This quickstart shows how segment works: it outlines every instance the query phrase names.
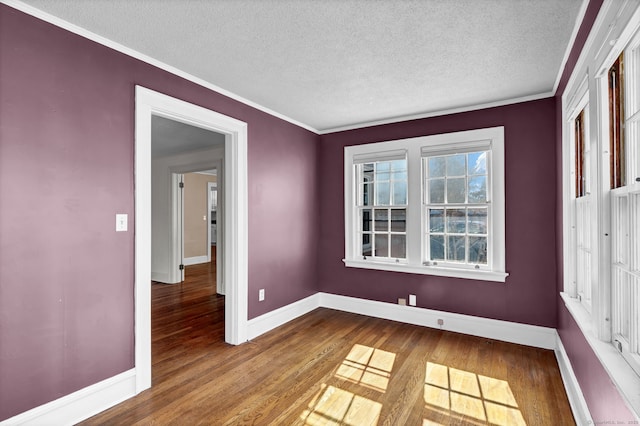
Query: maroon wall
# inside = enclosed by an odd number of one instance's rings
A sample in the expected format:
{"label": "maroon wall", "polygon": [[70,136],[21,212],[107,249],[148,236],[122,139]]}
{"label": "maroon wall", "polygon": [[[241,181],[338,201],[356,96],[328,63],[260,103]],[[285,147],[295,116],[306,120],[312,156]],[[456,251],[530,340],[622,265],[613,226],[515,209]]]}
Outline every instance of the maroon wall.
{"label": "maroon wall", "polygon": [[[314,293],[318,226],[317,161],[319,136],[142,62],[0,4],[0,421],[134,367],[133,317],[134,311],[134,191],[134,88],[137,84],[248,122],[249,242],[249,314],[251,318]],[[130,232],[115,234],[115,213],[129,213]],[[267,301],[257,303],[258,288],[266,289]]]}
{"label": "maroon wall", "polygon": [[[445,311],[550,327],[556,327],[555,188],[555,99],[549,98],[541,100],[463,113],[346,131],[322,136],[320,159],[322,228],[320,237],[319,280],[320,290],[325,292],[393,303],[409,294],[417,294],[417,306]],[[505,126],[506,232],[506,269],[510,275],[504,283],[348,268],[343,265],[344,248],[343,150],[344,146],[489,127]]]}
{"label": "maroon wall", "polygon": [[[598,423],[610,421],[628,421],[635,420],[608,374],[594,353],[575,321],[558,295],[558,332],[577,378],[594,421]],[[595,20],[604,0],[590,0],[573,47],[560,80],[556,96],[557,113],[556,126],[556,165],[557,171],[556,194],[556,253],[558,269],[557,276],[557,293],[564,291],[563,251],[562,247],[563,241],[562,195],[563,193],[562,176],[562,102],[561,98]]]}

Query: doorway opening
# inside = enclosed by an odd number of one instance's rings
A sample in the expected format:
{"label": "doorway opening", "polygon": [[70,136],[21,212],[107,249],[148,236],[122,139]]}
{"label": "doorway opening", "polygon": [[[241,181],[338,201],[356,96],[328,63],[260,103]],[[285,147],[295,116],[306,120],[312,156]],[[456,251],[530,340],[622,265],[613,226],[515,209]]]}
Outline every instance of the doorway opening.
{"label": "doorway opening", "polygon": [[[247,127],[246,123],[218,113],[136,85],[135,179],[135,364],[137,393],[151,386],[151,301],[152,253],[152,117],[159,117],[217,133],[223,136],[224,140],[222,144],[224,155],[221,161],[219,176],[223,179],[224,185],[228,190],[218,194],[223,200],[224,222],[222,248],[225,291],[224,324],[225,342],[236,345],[245,342],[247,338],[247,282],[248,278],[247,245]],[[184,164],[174,165],[171,173],[182,173],[210,168],[211,164],[190,164],[191,170],[184,170]],[[178,232],[177,213],[171,216],[171,233]],[[168,264],[172,265],[179,256],[173,247]],[[169,268],[168,275],[175,274],[174,268]]]}
{"label": "doorway opening", "polygon": [[[211,284],[215,286],[217,294],[225,295],[224,276],[224,235],[225,211],[223,197],[217,196],[224,193],[224,180],[219,174],[223,161],[215,160],[213,168],[205,170],[186,173],[173,173],[172,181],[177,198],[173,200],[174,205],[172,210],[178,214],[178,222],[177,233],[171,242],[179,252],[178,261],[178,267],[181,272],[178,282],[184,282],[186,276],[191,270],[203,268],[189,268],[194,265],[207,265],[211,263],[209,269],[212,274]],[[208,154],[215,157],[219,156],[219,150],[213,145],[204,151],[198,150],[194,153],[199,159]],[[160,233],[163,229],[161,218],[152,222]],[[221,134],[205,135],[215,143],[215,138]],[[166,164],[166,159],[158,159],[157,163]],[[152,277],[163,275],[152,270]],[[180,154],[183,158],[190,156],[186,153]],[[184,266],[181,270],[180,265]]]}

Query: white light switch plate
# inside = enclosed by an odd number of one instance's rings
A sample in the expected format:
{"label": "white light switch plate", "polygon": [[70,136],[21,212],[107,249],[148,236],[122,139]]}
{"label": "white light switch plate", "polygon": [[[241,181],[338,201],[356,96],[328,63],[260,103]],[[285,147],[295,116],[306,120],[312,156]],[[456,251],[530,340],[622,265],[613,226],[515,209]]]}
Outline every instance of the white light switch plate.
{"label": "white light switch plate", "polygon": [[116,232],[126,232],[128,228],[128,215],[126,214],[116,214]]}

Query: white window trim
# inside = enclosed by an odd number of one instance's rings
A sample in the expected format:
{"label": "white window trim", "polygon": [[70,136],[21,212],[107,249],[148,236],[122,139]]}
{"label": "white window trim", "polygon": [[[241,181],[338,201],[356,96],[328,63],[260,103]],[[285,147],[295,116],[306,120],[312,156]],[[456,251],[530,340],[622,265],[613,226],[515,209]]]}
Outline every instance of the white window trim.
{"label": "white window trim", "polygon": [[[345,147],[344,165],[345,217],[345,266],[350,267],[481,280],[486,281],[505,282],[507,277],[505,261],[505,234],[504,127],[496,127],[382,142]],[[427,150],[442,150],[449,146],[463,146],[480,141],[490,141],[492,154],[491,171],[491,204],[492,212],[490,226],[492,240],[490,257],[491,263],[489,270],[483,270],[436,265],[424,265],[422,240],[424,233],[422,214],[422,195],[423,191],[422,160],[423,148]],[[390,152],[399,152],[403,150],[407,152],[409,186],[408,193],[407,222],[407,257],[405,262],[396,262],[376,261],[371,259],[363,260],[355,253],[358,246],[356,239],[357,218],[355,214],[356,186],[354,164],[365,158],[372,160],[383,158]]]}

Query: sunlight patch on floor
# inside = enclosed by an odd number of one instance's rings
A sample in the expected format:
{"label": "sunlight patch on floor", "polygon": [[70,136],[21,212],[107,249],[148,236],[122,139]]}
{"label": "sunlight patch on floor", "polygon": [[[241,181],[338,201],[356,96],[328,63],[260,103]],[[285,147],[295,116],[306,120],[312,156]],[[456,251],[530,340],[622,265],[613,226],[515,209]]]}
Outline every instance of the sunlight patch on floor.
{"label": "sunlight patch on floor", "polygon": [[363,345],[356,344],[338,368],[335,376],[379,391],[384,392],[387,388],[395,360],[396,355],[393,353]]}
{"label": "sunlight patch on floor", "polygon": [[[382,404],[370,399],[345,390],[333,385],[323,383],[320,389],[301,416],[306,425],[314,426],[327,425],[347,425],[356,426],[377,424],[382,408]],[[388,386],[395,360],[397,354],[363,345],[357,344],[352,347],[349,353],[336,369],[334,376],[337,381],[350,383],[361,386],[369,393],[373,390],[381,394],[385,392]]]}
{"label": "sunlight patch on floor", "polygon": [[368,425],[376,425],[382,408],[381,404],[371,400],[354,394],[336,387],[323,384],[320,391],[309,405],[308,409],[304,411],[300,418],[306,422],[303,424],[312,426],[329,425],[349,425],[353,426]]}
{"label": "sunlight patch on floor", "polygon": [[[435,363],[428,362],[426,368],[424,394],[424,399],[428,409],[439,417],[447,416],[451,418],[468,420],[471,424],[488,422],[498,426],[527,426],[508,382]],[[423,425],[436,425],[440,424],[424,418]]]}

